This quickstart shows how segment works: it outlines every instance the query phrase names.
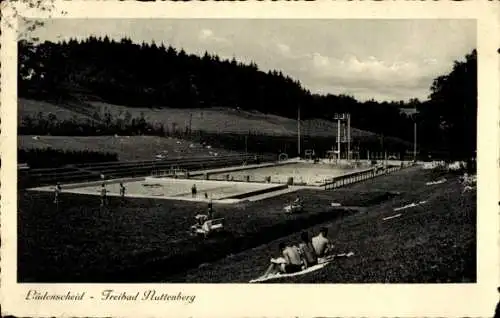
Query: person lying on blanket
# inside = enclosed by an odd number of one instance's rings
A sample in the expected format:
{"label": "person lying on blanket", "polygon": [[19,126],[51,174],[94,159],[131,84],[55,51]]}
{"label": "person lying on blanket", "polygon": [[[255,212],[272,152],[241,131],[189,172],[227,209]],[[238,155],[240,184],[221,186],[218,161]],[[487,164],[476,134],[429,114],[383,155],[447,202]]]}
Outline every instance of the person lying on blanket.
{"label": "person lying on blanket", "polygon": [[308,232],[302,232],[301,235],[301,241],[299,244],[299,249],[305,268],[307,268],[315,265],[318,264],[318,260]]}
{"label": "person lying on blanket", "polygon": [[333,252],[333,246],[331,242],[327,237],[328,231],[328,229],[324,227],[320,229],[320,233],[316,236],[312,238],[312,245],[316,254],[317,258],[324,258],[328,256]]}
{"label": "person lying on blanket", "polygon": [[302,260],[300,255],[299,250],[296,246],[292,246],[281,243],[279,245],[279,249],[282,256],[278,258],[272,258],[270,265],[266,271],[263,276],[267,276],[271,274],[282,273],[291,273],[298,272],[302,270]]}

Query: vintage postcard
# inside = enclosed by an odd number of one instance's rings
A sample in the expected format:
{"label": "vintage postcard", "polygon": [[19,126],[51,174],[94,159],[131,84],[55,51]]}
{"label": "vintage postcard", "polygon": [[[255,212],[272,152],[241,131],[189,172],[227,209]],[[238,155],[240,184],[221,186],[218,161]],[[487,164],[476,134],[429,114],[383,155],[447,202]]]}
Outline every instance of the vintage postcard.
{"label": "vintage postcard", "polygon": [[88,1],[2,3],[1,90],[1,314],[27,317],[240,317],[338,316],[345,317],[492,317],[499,298],[499,100],[499,11],[495,2],[250,2],[144,3],[140,2]]}

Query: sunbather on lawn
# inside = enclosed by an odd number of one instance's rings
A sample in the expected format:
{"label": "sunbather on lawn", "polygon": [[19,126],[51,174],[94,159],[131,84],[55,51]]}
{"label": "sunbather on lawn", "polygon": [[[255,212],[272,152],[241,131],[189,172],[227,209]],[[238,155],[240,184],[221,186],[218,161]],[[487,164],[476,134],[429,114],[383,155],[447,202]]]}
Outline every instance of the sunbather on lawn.
{"label": "sunbather on lawn", "polygon": [[279,250],[281,254],[281,257],[271,259],[271,264],[263,275],[266,276],[271,274],[282,273],[293,273],[302,270],[302,260],[300,255],[299,250],[296,246],[288,245],[284,243],[279,243]]}
{"label": "sunbather on lawn", "polygon": [[310,238],[309,237],[309,233],[305,232],[301,232],[301,241],[299,244],[299,248],[301,256],[304,262],[304,264],[306,268],[318,264],[318,259],[313,246]]}

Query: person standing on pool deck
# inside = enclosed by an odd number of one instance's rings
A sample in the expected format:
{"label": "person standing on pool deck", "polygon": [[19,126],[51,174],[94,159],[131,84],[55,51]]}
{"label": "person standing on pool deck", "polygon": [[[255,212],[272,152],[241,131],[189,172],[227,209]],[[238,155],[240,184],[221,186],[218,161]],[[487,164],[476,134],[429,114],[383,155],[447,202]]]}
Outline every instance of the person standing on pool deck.
{"label": "person standing on pool deck", "polygon": [[124,200],[125,194],[126,189],[125,188],[122,182],[120,182],[120,195],[122,199],[123,200]]}
{"label": "person standing on pool deck", "polygon": [[59,182],[58,182],[55,187],[54,190],[54,203],[57,204],[59,203],[59,196],[62,190]]}
{"label": "person standing on pool deck", "polygon": [[107,190],[106,191],[105,183],[103,183],[101,189],[101,207],[102,207],[106,204]]}
{"label": "person standing on pool deck", "polygon": [[197,189],[195,184],[194,183],[191,189],[192,193],[192,196],[193,198],[196,197],[197,193]]}

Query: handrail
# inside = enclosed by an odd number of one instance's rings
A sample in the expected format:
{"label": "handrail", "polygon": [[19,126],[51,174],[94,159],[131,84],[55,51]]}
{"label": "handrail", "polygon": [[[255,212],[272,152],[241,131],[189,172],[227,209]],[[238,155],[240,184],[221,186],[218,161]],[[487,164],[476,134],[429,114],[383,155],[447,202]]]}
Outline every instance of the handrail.
{"label": "handrail", "polygon": [[331,178],[332,179],[326,179],[323,185],[326,190],[338,188],[343,186],[373,178],[380,175],[384,175],[396,171],[403,169],[401,166],[388,166],[379,173],[377,167],[372,168],[354,172],[340,176]]}

